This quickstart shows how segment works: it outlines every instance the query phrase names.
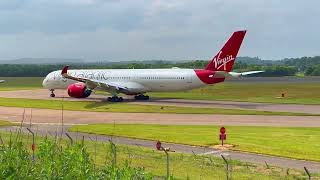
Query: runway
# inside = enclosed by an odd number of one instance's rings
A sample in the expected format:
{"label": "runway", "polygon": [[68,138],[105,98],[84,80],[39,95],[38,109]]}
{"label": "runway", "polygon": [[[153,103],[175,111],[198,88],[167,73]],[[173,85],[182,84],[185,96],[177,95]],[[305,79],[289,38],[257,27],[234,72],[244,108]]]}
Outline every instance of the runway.
{"label": "runway", "polygon": [[0,119],[15,122],[21,122],[22,120],[26,123],[30,122],[33,123],[60,123],[77,124],[109,123],[150,124],[167,124],[190,125],[226,125],[233,126],[231,125],[252,126],[270,126],[293,127],[320,127],[320,118],[316,116],[272,116],[250,115],[221,115],[199,114],[174,114],[152,113],[122,113],[100,112],[72,111],[63,110],[63,114],[61,110],[20,108],[14,107],[0,107]]}
{"label": "runway", "polygon": [[[152,98],[148,101],[136,101],[131,98],[133,97],[125,97],[125,103],[140,104],[148,105],[171,106],[193,107],[196,108],[218,108],[233,109],[256,110],[265,111],[288,112],[303,113],[316,114],[320,114],[320,105],[309,105],[287,104],[283,104],[261,103],[243,102],[225,101],[216,101],[194,100],[172,99],[166,99]],[[106,96],[102,95],[97,95],[93,94],[87,98],[78,99],[72,98],[68,96],[65,90],[55,90],[56,97],[54,98],[49,97],[49,91],[45,89],[35,89],[33,90],[28,90],[6,91],[0,91],[0,97],[11,98],[16,98],[39,99],[53,99],[57,100],[62,99],[70,101],[92,101],[97,102],[102,101],[106,101]]]}

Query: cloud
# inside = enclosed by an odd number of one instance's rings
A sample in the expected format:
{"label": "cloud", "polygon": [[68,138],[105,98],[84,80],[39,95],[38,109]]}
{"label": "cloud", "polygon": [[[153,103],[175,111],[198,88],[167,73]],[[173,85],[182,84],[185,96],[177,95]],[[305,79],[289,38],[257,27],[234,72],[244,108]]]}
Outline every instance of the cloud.
{"label": "cloud", "polygon": [[320,24],[317,18],[320,14],[317,8],[320,2],[312,0],[307,3],[296,0],[290,2],[273,0],[269,1],[233,0],[228,1],[216,0],[205,0],[201,1],[185,0],[99,0],[3,0],[0,4],[0,59],[4,59],[28,57],[62,57],[75,58],[80,57],[92,60],[110,59],[115,60],[146,59],[209,59],[223,44],[233,31],[246,28],[248,32],[239,55],[257,56],[268,59],[276,59],[285,57],[306,56],[318,55],[320,50],[318,31]]}

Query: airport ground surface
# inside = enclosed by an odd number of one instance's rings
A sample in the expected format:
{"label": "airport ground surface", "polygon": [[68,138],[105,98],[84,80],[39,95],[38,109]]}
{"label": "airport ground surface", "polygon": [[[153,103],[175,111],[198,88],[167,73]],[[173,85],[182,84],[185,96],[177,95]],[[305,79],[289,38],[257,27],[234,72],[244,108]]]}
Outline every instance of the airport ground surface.
{"label": "airport ground surface", "polygon": [[[198,155],[210,155],[218,157],[225,156],[225,157],[251,163],[266,164],[283,168],[287,168],[301,170],[306,166],[311,173],[320,173],[320,163],[316,162],[300,160],[271,156],[252,153],[244,152],[232,151],[225,149],[204,147],[185,145],[181,144],[167,143],[163,143],[163,147],[169,147],[173,150],[178,152],[187,153],[192,153]],[[131,138],[110,136],[100,135],[95,135],[84,133],[69,132],[68,128],[72,126],[69,124],[65,124],[63,129],[63,133],[67,133],[74,139],[78,139],[83,136],[86,140],[91,140],[97,138],[98,141],[107,142],[110,140],[117,144],[122,144],[140,146],[146,147],[154,149],[155,147],[155,141]],[[34,123],[31,128],[39,135],[44,136],[53,136],[61,134],[61,125]],[[20,128],[18,127],[10,127],[0,128],[0,131],[15,131]],[[23,128],[24,133],[28,133],[27,128]],[[27,122],[24,126],[28,126]]]}
{"label": "airport ground surface", "polygon": [[[230,125],[253,126],[272,126],[295,127],[320,127],[320,118],[316,116],[272,116],[250,115],[221,115],[199,114],[175,114],[153,113],[121,113],[99,112],[71,111],[63,110],[63,120],[65,123],[76,124],[110,123],[142,124],[159,124],[202,125]],[[61,123],[62,115],[62,111],[60,110],[20,108],[16,107],[0,107],[0,119],[16,122],[20,122],[22,120],[22,116],[24,113],[27,121],[32,117],[32,122],[41,123]]]}
{"label": "airport ground surface", "polygon": [[[320,127],[320,116],[281,116],[243,115],[201,114],[176,114],[154,113],[125,113],[103,112],[73,111],[63,110],[63,117],[61,110],[12,107],[6,107],[0,106],[0,119],[15,122],[21,122],[24,113],[24,123],[28,124],[31,119],[33,124],[38,124],[39,131],[43,131],[56,130],[58,125],[62,123],[62,116],[66,126],[78,124],[107,123],[145,124],[188,125],[215,125],[238,126],[261,126],[304,127]],[[129,99],[123,103],[165,106],[193,107],[198,108],[215,108],[238,109],[281,112],[288,112],[316,114],[320,114],[320,97],[317,89],[320,79],[318,78],[289,78],[285,79],[281,78],[254,78],[243,81],[245,82],[244,87],[249,87],[248,84],[253,84],[254,90],[247,90],[255,94],[249,94],[235,93],[228,96],[230,92],[236,91],[237,89],[230,90],[217,96],[210,94],[219,91],[219,87],[213,92],[209,89],[195,91],[191,95],[196,96],[199,92],[203,98],[206,93],[213,95],[210,100],[198,100],[169,98],[172,94],[165,95],[166,98],[157,97],[145,102],[139,102]],[[173,147],[180,151],[189,153],[193,151],[199,154],[206,153],[217,155],[224,153],[230,154],[232,158],[250,162],[261,163],[267,162],[273,165],[284,167],[301,169],[301,167],[306,166],[314,172],[318,172],[320,166],[318,162],[300,161],[289,159],[242,152],[229,151],[227,152],[214,149],[206,149],[202,147],[194,147],[176,144],[169,144]],[[6,91],[0,91],[0,98],[50,99],[48,90],[40,89],[35,84],[29,87],[20,86],[22,82],[18,82],[16,86],[9,87],[1,89]],[[65,91],[56,91],[57,100],[63,99],[67,101],[92,101],[96,102],[105,101],[106,95],[93,95],[86,99],[77,99],[69,98]],[[124,144],[136,143],[148,147],[154,147],[153,141],[141,140],[137,140],[126,138],[116,138],[117,143]],[[283,101],[277,97],[282,92],[289,92],[290,97],[289,101],[284,100],[282,104],[276,103]],[[243,96],[249,95],[248,102],[232,101],[223,97],[235,97],[239,100],[245,100],[245,97],[237,98]],[[259,96],[264,88],[266,88],[266,97],[259,99],[254,98]],[[241,82],[239,86],[232,83],[225,86],[235,88],[242,87]],[[282,84],[284,80],[292,89],[287,89]],[[219,101],[215,100],[211,101],[215,96]],[[107,141],[108,136],[104,137],[100,136]],[[297,104],[294,104],[295,98],[297,98]],[[255,84],[268,84],[259,86]],[[309,83],[306,88],[304,83]],[[304,105],[309,103],[314,105]],[[242,89],[241,92],[247,92]],[[270,103],[261,103],[261,101]],[[274,88],[274,92],[270,93]]]}
{"label": "airport ground surface", "polygon": [[[320,105],[320,94],[318,93],[320,88],[320,77],[305,77],[301,78],[293,77],[282,77],[280,78],[241,78],[237,80],[228,81],[211,86],[207,86],[203,88],[197,89],[191,91],[177,92],[149,93],[149,95],[154,98],[156,97],[160,98],[201,100],[237,101],[270,103],[285,104],[303,104],[301,105],[309,104]],[[28,77],[13,77],[9,78],[0,78],[7,81],[0,86],[0,91],[16,90],[39,89],[41,88],[43,78],[38,77],[34,78]],[[284,93],[286,98],[279,98]],[[43,98],[47,98],[47,94],[44,93]],[[27,92],[25,96],[28,96]]]}
{"label": "airport ground surface", "polygon": [[302,77],[290,76],[287,76],[283,77],[243,77],[240,79],[232,79],[228,80],[228,82],[245,83],[269,83],[273,84],[278,83],[303,83],[301,84],[308,83],[319,83],[320,81],[320,77],[318,76],[306,76]]}
{"label": "airport ground surface", "polygon": [[[126,97],[125,102],[133,104],[155,105],[164,106],[175,106],[188,107],[211,108],[239,109],[254,110],[268,111],[281,112],[293,112],[300,113],[319,114],[320,105],[312,105],[290,104],[261,103],[249,102],[223,101],[192,100],[176,99],[152,98],[148,101],[136,101],[131,98],[133,97]],[[49,91],[45,89],[35,89],[31,90],[4,91],[0,91],[0,97],[9,98],[16,98],[39,99],[48,99],[61,100],[62,98],[67,101],[92,101],[97,102],[106,101],[106,95],[96,95],[94,94],[87,98],[78,99],[72,98],[68,96],[65,90],[55,90],[56,97],[54,98],[49,97]]]}

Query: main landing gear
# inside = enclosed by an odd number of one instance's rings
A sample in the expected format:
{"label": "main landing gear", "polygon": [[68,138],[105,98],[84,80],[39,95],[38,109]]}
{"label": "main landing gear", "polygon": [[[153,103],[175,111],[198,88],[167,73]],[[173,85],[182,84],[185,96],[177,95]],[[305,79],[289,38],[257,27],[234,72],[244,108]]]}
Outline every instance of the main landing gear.
{"label": "main landing gear", "polygon": [[113,102],[122,102],[123,100],[123,98],[121,97],[115,96],[111,96],[113,97],[108,97],[108,101]]}
{"label": "main landing gear", "polygon": [[134,96],[135,100],[149,100],[149,96],[146,96],[142,94],[138,94],[140,95],[136,95],[135,98]]}
{"label": "main landing gear", "polygon": [[50,97],[55,97],[54,90],[55,89],[50,89],[51,92]]}
{"label": "main landing gear", "polygon": [[[123,100],[123,98],[121,97],[116,96],[118,95],[113,95],[112,97],[108,97],[108,98],[107,100],[111,102],[122,102]],[[142,94],[140,94],[135,96],[134,95],[135,100],[149,100],[149,96],[146,96]]]}

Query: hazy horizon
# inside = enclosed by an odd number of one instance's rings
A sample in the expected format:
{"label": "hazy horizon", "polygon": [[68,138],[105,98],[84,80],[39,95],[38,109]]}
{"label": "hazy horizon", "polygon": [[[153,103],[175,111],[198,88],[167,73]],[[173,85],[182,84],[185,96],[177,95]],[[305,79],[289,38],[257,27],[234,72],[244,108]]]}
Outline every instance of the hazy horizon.
{"label": "hazy horizon", "polygon": [[106,60],[115,61],[146,60],[175,60],[209,59],[214,56],[233,32],[238,30],[247,29],[247,34],[238,56],[260,57],[261,59],[272,60],[320,55],[320,37],[318,33],[320,11],[318,11],[320,1],[311,0],[307,2],[294,0],[290,1],[279,1],[275,0],[265,1],[233,0],[229,1],[215,0],[194,1],[188,0],[183,1],[175,0],[139,0],[135,1],[123,0],[58,0],[54,1],[44,0],[2,0],[0,4],[0,61],[27,58],[83,59],[90,62]]}

